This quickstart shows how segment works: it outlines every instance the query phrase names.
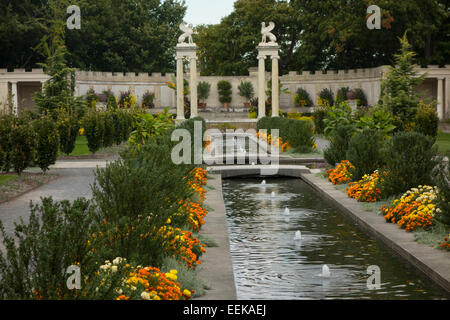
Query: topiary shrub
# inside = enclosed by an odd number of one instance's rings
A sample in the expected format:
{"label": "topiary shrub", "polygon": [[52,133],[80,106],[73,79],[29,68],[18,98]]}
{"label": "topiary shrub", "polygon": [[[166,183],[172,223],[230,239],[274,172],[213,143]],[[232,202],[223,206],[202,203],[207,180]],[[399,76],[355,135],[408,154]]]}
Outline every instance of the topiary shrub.
{"label": "topiary shrub", "polygon": [[52,117],[48,116],[43,116],[39,119],[34,121],[33,126],[36,133],[36,155],[34,161],[41,169],[45,173],[49,168],[49,166],[55,164],[57,158],[59,146],[59,137],[58,130],[57,126]]}
{"label": "topiary shrub", "polygon": [[333,131],[330,135],[330,146],[324,152],[324,157],[328,164],[333,165],[333,166],[342,161],[346,160],[347,154],[349,147],[349,143],[355,131],[355,127],[352,125],[338,125]]}
{"label": "topiary shrub", "polygon": [[229,104],[232,100],[232,86],[230,82],[225,80],[221,80],[223,81],[219,81],[217,85],[219,95],[219,99],[220,103],[225,104]]}
{"label": "topiary shrub", "polygon": [[31,163],[34,159],[36,143],[36,135],[34,131],[32,126],[30,126],[27,120],[22,118],[16,118],[12,127],[10,134],[10,141],[11,145],[10,156],[11,163],[14,170],[20,177],[22,173]]}
{"label": "topiary shrub", "polygon": [[104,134],[104,123],[103,118],[101,113],[93,110],[92,110],[86,114],[82,121],[88,143],[88,147],[91,153],[95,153],[102,148],[103,144]]}
{"label": "topiary shrub", "polygon": [[207,82],[202,81],[198,83],[197,92],[198,90],[198,99],[204,101],[208,98],[210,94],[211,84]]}
{"label": "topiary shrub", "polygon": [[250,100],[253,99],[254,95],[254,88],[252,83],[248,81],[242,81],[238,87],[239,92],[239,96],[240,96],[246,99],[246,101],[248,104]]}
{"label": "topiary shrub", "polygon": [[79,129],[79,122],[77,117],[70,114],[67,110],[63,109],[59,109],[57,112],[57,127],[60,140],[60,151],[65,154],[68,155],[73,152],[76,143],[76,139],[78,135]]}
{"label": "topiary shrub", "polygon": [[337,104],[339,104],[347,100],[347,94],[350,90],[349,87],[341,87],[337,92],[335,102]]}
{"label": "topiary shrub", "polygon": [[414,131],[431,137],[435,139],[437,137],[439,128],[439,118],[437,113],[433,104],[427,105],[422,102],[416,113],[414,124]]}
{"label": "topiary shrub", "polygon": [[301,107],[309,107],[313,106],[313,103],[309,94],[306,90],[302,88],[298,88],[294,97],[294,102],[296,106]]}
{"label": "topiary shrub", "polygon": [[110,111],[106,111],[101,114],[104,124],[103,141],[102,145],[104,148],[111,147],[114,143],[114,131],[115,127],[114,126],[114,122],[113,113]]}
{"label": "topiary shrub", "polygon": [[384,161],[382,153],[383,143],[383,134],[378,130],[366,129],[351,138],[348,149],[346,159],[352,163],[354,167],[352,171],[352,178],[354,181],[358,181],[366,174],[371,174],[376,170],[380,168],[384,165]]}
{"label": "topiary shrub", "polygon": [[437,147],[433,147],[434,143],[434,139],[419,133],[413,132],[400,132],[387,141],[384,153],[384,157],[386,165],[385,172],[386,176],[382,183],[383,196],[388,197],[402,194],[411,189],[420,185],[432,185],[432,179],[431,175],[438,162],[437,157]]}

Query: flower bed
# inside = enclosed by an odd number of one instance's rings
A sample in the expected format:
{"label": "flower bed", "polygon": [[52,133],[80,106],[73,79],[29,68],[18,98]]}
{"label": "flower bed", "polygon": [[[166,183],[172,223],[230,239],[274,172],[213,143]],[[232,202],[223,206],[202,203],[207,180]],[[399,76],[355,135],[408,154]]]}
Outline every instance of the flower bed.
{"label": "flower bed", "polygon": [[392,205],[388,207],[384,206],[381,209],[387,222],[398,224],[400,228],[404,228],[407,232],[416,230],[420,228],[425,229],[433,225],[433,219],[436,214],[440,213],[440,209],[436,207],[435,201],[437,196],[438,191],[437,187],[423,186],[419,186],[419,188],[414,188],[405,193],[401,198],[393,201]]}
{"label": "flower bed", "polygon": [[361,202],[376,202],[381,200],[381,190],[376,186],[379,181],[379,172],[375,171],[372,175],[365,175],[360,181],[356,182],[350,183],[350,187],[346,189],[347,195],[351,198],[356,199]]}
{"label": "flower bed", "polygon": [[269,144],[274,144],[274,146],[279,147],[281,152],[285,152],[290,150],[291,146],[287,142],[283,142],[282,138],[278,137],[277,139],[273,141],[273,137],[271,134],[267,134],[260,132],[258,132],[257,135],[258,139],[261,139],[265,141]]}
{"label": "flower bed", "polygon": [[347,183],[351,181],[352,174],[351,176],[351,171],[354,167],[348,160],[344,160],[339,164],[337,165],[335,169],[331,169],[327,171],[328,172],[323,175],[327,176],[330,181],[335,185]]}

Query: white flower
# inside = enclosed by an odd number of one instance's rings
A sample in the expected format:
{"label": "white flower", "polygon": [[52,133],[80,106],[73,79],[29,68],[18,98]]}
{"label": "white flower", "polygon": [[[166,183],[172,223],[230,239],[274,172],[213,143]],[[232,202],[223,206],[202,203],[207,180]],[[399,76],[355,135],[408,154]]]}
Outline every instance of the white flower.
{"label": "white flower", "polygon": [[150,294],[146,292],[142,292],[141,297],[143,300],[151,300]]}
{"label": "white flower", "polygon": [[113,264],[115,265],[119,265],[123,260],[121,257],[117,257],[117,258],[113,260]]}
{"label": "white flower", "polygon": [[118,271],[118,267],[116,266],[112,266],[111,268],[112,272],[117,272]]}

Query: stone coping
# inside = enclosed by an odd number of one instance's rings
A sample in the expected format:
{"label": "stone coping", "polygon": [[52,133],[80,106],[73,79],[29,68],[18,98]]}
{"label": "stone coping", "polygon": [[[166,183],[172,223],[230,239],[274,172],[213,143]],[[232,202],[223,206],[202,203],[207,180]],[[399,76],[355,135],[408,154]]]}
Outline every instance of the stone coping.
{"label": "stone coping", "polygon": [[312,174],[302,173],[300,178],[327,199],[330,200],[361,227],[366,232],[375,239],[380,241],[396,254],[402,258],[450,294],[450,253],[432,248],[416,242],[412,233],[408,233],[400,229],[394,224],[386,223],[384,217],[373,212],[366,211],[357,200],[349,198],[345,193],[336,189],[331,183]]}
{"label": "stone coping", "polygon": [[206,253],[201,257],[202,263],[198,268],[198,275],[210,288],[205,295],[195,300],[236,300],[237,298],[234,276],[234,272],[230,250],[230,245],[226,212],[222,190],[222,180],[221,175],[209,174],[208,179],[207,186],[212,188],[207,190],[205,205],[211,209],[205,219],[205,224],[202,228],[200,234],[204,235],[214,240],[218,245],[218,247],[210,247],[206,248]]}
{"label": "stone coping", "polygon": [[303,173],[310,173],[310,170],[306,166],[296,165],[276,165],[272,166],[268,165],[231,165],[227,166],[213,166],[208,168],[209,172],[215,174],[221,174],[222,178],[228,178],[248,176],[282,176],[287,177],[300,178]]}

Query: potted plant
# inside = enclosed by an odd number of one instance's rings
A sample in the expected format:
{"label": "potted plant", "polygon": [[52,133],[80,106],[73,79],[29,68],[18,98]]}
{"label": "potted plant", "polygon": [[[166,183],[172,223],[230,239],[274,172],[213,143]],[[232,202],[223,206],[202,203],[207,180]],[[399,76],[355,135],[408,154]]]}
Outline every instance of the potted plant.
{"label": "potted plant", "polygon": [[301,107],[311,107],[313,104],[309,94],[306,90],[302,88],[298,88],[295,95],[294,100],[296,106]]}
{"label": "potted plant", "polygon": [[219,99],[220,103],[222,103],[225,108],[228,109],[229,105],[232,100],[232,86],[230,82],[225,80],[223,80],[218,82],[217,86],[219,95]]}
{"label": "potted plant", "polygon": [[244,102],[244,106],[245,108],[249,108],[250,104],[250,100],[253,99],[254,95],[254,88],[251,82],[247,81],[243,81],[245,82],[241,82],[239,86],[238,85],[239,95],[247,100]]}
{"label": "potted plant", "polygon": [[197,90],[198,92],[198,97],[199,101],[203,101],[204,102],[199,102],[198,105],[199,107],[204,109],[207,105],[205,101],[206,100],[207,100],[210,94],[210,92],[211,84],[207,82],[200,82],[199,81]]}
{"label": "potted plant", "polygon": [[143,96],[142,103],[142,108],[146,109],[150,109],[155,107],[154,102],[155,94],[149,91],[146,91]]}

